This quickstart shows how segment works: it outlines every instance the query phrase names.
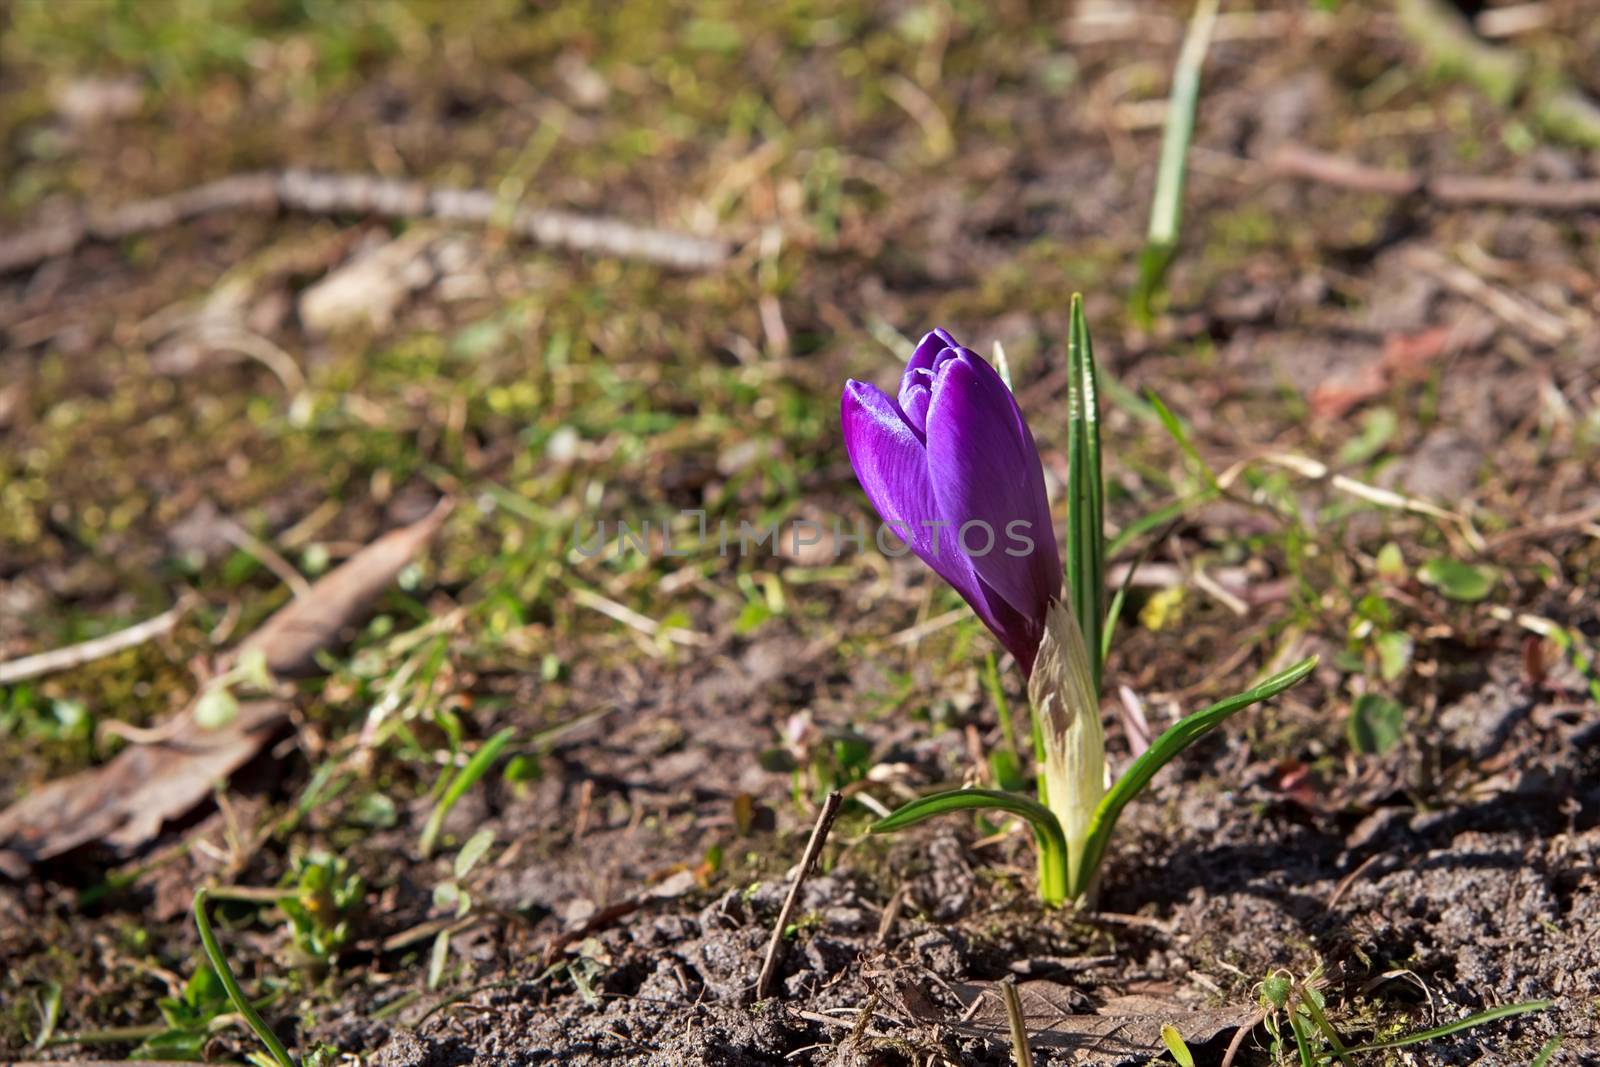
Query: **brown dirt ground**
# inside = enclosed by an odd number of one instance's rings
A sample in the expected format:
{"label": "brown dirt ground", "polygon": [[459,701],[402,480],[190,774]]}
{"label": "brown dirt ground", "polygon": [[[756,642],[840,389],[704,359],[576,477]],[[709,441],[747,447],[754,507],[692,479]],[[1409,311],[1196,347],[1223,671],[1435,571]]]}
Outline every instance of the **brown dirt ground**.
{"label": "brown dirt ground", "polygon": [[[1600,721],[1570,667],[1532,675],[1521,630],[1409,583],[1395,598],[1417,653],[1395,691],[1416,714],[1404,743],[1386,757],[1354,755],[1344,741],[1349,595],[1384,540],[1437,551],[1438,532],[1389,513],[1340,511],[1337,495],[1305,486],[1319,549],[1300,562],[1326,601],[1269,594],[1245,621],[1198,599],[1176,629],[1131,628],[1108,675],[1146,695],[1155,718],[1237,688],[1287,632],[1325,659],[1310,683],[1195,746],[1123,818],[1095,914],[1040,914],[1026,844],[955,819],[887,842],[865,836],[866,812],[848,810],[806,890],[773,1001],[751,1004],[762,950],[813,813],[759,757],[802,710],[821,731],[858,726],[899,796],[973,773],[964,734],[903,713],[920,705],[991,743],[998,734],[970,658],[935,634],[925,657],[881,640],[929,613],[929,581],[907,564],[871,585],[808,589],[806,612],[743,634],[732,623],[742,599],[705,595],[687,614],[715,643],[677,660],[640,654],[627,635],[553,611],[537,620],[573,666],[551,695],[527,655],[467,650],[455,687],[491,708],[473,732],[548,726],[556,701],[586,696],[612,710],[549,744],[540,781],[520,790],[492,775],[451,813],[448,840],[488,826],[509,846],[468,879],[482,921],[456,936],[451,982],[426,990],[427,940],[385,950],[383,941],[439,916],[431,895],[451,861],[415,855],[427,784],[375,770],[405,800],[392,829],[355,830],[343,800],[313,814],[292,843],[336,848],[369,877],[369,901],[334,975],[271,1007],[273,1022],[299,1048],[319,1039],[380,1065],[588,1063],[826,1064],[1009,1063],[991,985],[1017,975],[1037,999],[1040,1063],[1144,1064],[1159,1051],[1134,1022],[1091,1035],[1084,1015],[1181,1017],[1201,1062],[1215,1063],[1268,973],[1324,971],[1338,1022],[1355,1034],[1423,1027],[1503,1002],[1553,997],[1552,1011],[1433,1042],[1400,1063],[1527,1063],[1549,1036],[1565,1036],[1558,1064],[1600,1059]],[[959,153],[937,162],[923,158],[925,130],[892,104],[867,109],[834,78],[837,47],[787,53],[777,32],[758,34],[733,70],[793,116],[816,115],[877,197],[855,189],[837,241],[789,253],[783,311],[796,350],[780,374],[794,389],[830,398],[847,372],[886,379],[868,324],[949,321],[1033,356],[1062,334],[1066,290],[1088,286],[1101,360],[1128,389],[1156,386],[1218,468],[1267,446],[1331,457],[1358,426],[1309,414],[1307,397],[1380,358],[1391,338],[1481,320],[1474,342],[1380,396],[1402,415],[1380,483],[1499,517],[1488,556],[1507,576],[1492,605],[1593,629],[1593,530],[1540,523],[1594,506],[1600,463],[1579,432],[1597,405],[1600,215],[1438,207],[1264,180],[1258,161],[1291,138],[1376,161],[1537,178],[1600,176],[1600,156],[1551,144],[1513,153],[1505,115],[1468,90],[1401,74],[1407,49],[1384,20],[1352,4],[1324,32],[1224,38],[1211,56],[1172,306],[1153,334],[1117,329],[1153,179],[1157,134],[1116,104],[1142,78],[1161,88],[1174,44],[1157,33],[1076,44],[1069,19],[1029,19],[1005,4],[1005,38],[1022,51],[1003,62],[957,32],[937,92]],[[49,443],[61,404],[130,398],[74,443],[38,539],[0,541],[0,603],[130,615],[160,600],[177,521],[205,497],[281,531],[332,496],[366,487],[384,457],[348,456],[349,470],[238,431],[145,468],[125,462],[159,422],[203,426],[205,404],[272,394],[271,376],[249,363],[163,374],[135,326],[269,245],[296,253],[261,291],[293,293],[345,259],[369,225],[358,220],[212,219],[0,279],[0,412],[12,381],[27,391],[15,415],[0,414],[0,449],[18,458]],[[90,904],[77,896],[123,859],[83,854],[0,890],[0,989],[10,1004],[0,1059],[25,1054],[17,1020],[46,981],[65,983],[64,1031],[143,1024],[196,950],[187,907],[231,829],[293,806],[310,773],[306,742],[287,739],[233,779],[227,812],[201,811],[154,846],[128,885]],[[180,101],[70,145],[71,191],[113,202],[254,164],[366,165],[383,154],[315,131],[360,129],[426,175],[493,177],[500,155],[490,129],[521,143],[538,113],[469,57],[450,55],[434,70],[381,62],[359,85],[297,110],[279,152],[268,99]],[[673,212],[677,186],[704,191],[729,162],[713,142],[690,140],[674,155],[555,184],[561,203],[644,218]],[[1289,555],[1258,511],[1224,502],[1190,513],[1152,557],[1168,563],[1198,549],[1240,566],[1257,546],[1255,586],[1289,581]],[[1182,461],[1120,406],[1109,413],[1113,520],[1124,525],[1150,509]],[[755,282],[706,283],[620,269],[639,300],[660,297],[656,325],[726,314],[732,330],[759,337]],[[1570,335],[1548,345],[1417,267],[1417,251],[1441,251],[1565,316]],[[822,454],[803,479],[808,508],[861,510],[830,422],[771,460]],[[176,704],[159,678],[207,644],[187,631],[116,668],[139,679],[118,714],[157,718]],[[247,983],[293,969],[283,929],[239,910],[226,934]],[[436,488],[416,463],[388,503],[352,506],[321,536],[359,544]],[[484,251],[487,272],[537,286],[595,269],[588,261],[500,247]],[[422,289],[372,341],[455,328],[478,310]],[[86,501],[161,498],[111,543],[88,544],[70,518]],[[492,481],[517,476],[513,424],[475,422],[474,473]],[[719,461],[689,450],[651,469],[675,503],[697,500]],[[713,844],[726,854],[722,869],[606,923],[592,917],[697,864]],[[0,798],[89,757],[18,747]],[[316,368],[342,365],[287,312],[258,328]],[[440,595],[468,587],[463,558],[496,548],[488,535],[462,535],[441,549]],[[275,838],[226,875],[239,884],[274,885],[292,844]],[[1058,405],[1061,386],[1034,357],[1017,385],[1030,411]],[[189,122],[195,132],[170,169],[141,163],[141,145]],[[632,358],[654,366],[666,404],[696,405],[659,346]],[[396,435],[422,439],[444,414],[419,393]],[[21,608],[0,613],[0,654],[38,637]],[[1064,55],[1076,66],[1068,107],[1040,88]],[[1569,69],[1597,69],[1593,33],[1565,45]],[[330,695],[311,686],[302,701],[325,741]],[[529,59],[520,86],[559,94],[557,78]],[[250,1046],[230,1030],[212,1050],[236,1061]],[[1267,1062],[1259,1029],[1240,1062]],[[752,237],[760,210],[731,223]]]}

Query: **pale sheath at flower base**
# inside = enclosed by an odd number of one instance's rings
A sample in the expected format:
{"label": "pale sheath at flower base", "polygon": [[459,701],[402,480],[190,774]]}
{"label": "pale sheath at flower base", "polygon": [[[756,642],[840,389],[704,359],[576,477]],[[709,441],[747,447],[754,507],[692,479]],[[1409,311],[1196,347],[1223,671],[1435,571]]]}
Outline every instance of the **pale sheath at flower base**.
{"label": "pale sheath at flower base", "polygon": [[1062,573],[1038,450],[1014,397],[992,366],[940,328],[921,339],[902,376],[898,399],[870,384],[849,380],[843,394],[841,415],[846,448],[858,480],[883,521],[963,596],[1028,675],[1032,672],[1050,604],[1061,596]]}

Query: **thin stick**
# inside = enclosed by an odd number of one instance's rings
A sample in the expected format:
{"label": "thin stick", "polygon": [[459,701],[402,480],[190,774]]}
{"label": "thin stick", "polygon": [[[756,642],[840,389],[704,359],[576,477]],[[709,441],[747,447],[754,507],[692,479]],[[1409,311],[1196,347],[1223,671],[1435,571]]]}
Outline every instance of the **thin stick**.
{"label": "thin stick", "polygon": [[1556,211],[1581,211],[1600,206],[1600,180],[1546,181],[1464,175],[1429,175],[1416,171],[1372,167],[1347,158],[1320,152],[1301,145],[1287,145],[1277,151],[1269,162],[1270,173],[1278,177],[1300,179],[1371,194],[1398,197],[1421,195],[1435,202],[1454,205],[1498,204]]}
{"label": "thin stick", "polygon": [[804,883],[820,855],[822,848],[842,805],[842,794],[836,790],[829,793],[823,804],[802,858],[795,880],[781,908],[765,954],[763,965],[756,986],[757,1001],[766,999],[777,965],[785,930],[796,906]]}
{"label": "thin stick", "polygon": [[[0,274],[25,269],[66,254],[91,241],[115,241],[223,212],[284,210],[316,215],[368,215],[393,219],[429,218],[484,226],[499,222],[503,204],[488,190],[437,188],[421,183],[360,174],[334,174],[297,170],[239,174],[170,195],[103,210],[87,210],[77,217],[0,238]],[[720,240],[636,225],[612,218],[524,208],[516,211],[505,230],[534,244],[650,261],[682,270],[711,269],[728,259],[728,247]]]}
{"label": "thin stick", "polygon": [[220,531],[224,539],[254,558],[289,588],[296,599],[305,599],[311,597],[311,586],[303,576],[271,546],[252,535],[236,522],[230,519],[222,522]]}
{"label": "thin stick", "polygon": [[0,685],[10,684],[40,675],[73,668],[143,644],[172,630],[188,608],[189,598],[184,597],[168,611],[120,631],[74,645],[21,658],[0,664]]}
{"label": "thin stick", "polygon": [[999,983],[1009,1024],[1013,1050],[1013,1056],[1016,1067],[1035,1067],[1028,1039],[1026,1022],[1021,1003],[1014,979],[1008,977]]}
{"label": "thin stick", "polygon": [[1228,1046],[1220,1067],[1231,1067],[1246,1038],[1253,1032],[1256,1026],[1261,1024],[1265,1018],[1265,1013],[1258,1012],[1251,1020],[1239,1026]]}

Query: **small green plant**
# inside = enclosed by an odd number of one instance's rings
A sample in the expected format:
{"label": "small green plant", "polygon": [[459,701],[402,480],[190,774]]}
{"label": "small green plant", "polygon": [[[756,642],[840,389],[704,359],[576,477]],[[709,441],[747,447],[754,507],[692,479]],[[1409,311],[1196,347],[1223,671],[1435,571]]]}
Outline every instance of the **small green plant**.
{"label": "small green plant", "polygon": [[230,1003],[227,993],[214,969],[208,963],[201,961],[178,997],[163,997],[156,1003],[166,1027],[148,1037],[135,1049],[134,1059],[150,1058],[171,1059],[198,1057],[214,1033],[217,1020],[228,1010]]}
{"label": "small green plant", "polygon": [[[1122,811],[1168,761],[1232,714],[1292,687],[1309,674],[1317,661],[1307,658],[1242,693],[1186,717],[1155,739],[1108,790],[1100,705],[1103,671],[1123,598],[1108,601],[1097,374],[1081,296],[1073,296],[1069,336],[1068,543],[1064,582],[1036,445],[1012,393],[992,367],[941,329],[927,335],[912,354],[897,400],[864,383],[849,382],[843,401],[844,440],[859,481],[881,516],[935,571],[957,588],[1016,659],[1028,681],[1038,773],[1035,800],[1007,790],[956,790],[914,800],[874,825],[874,832],[893,832],[950,811],[993,809],[1021,817],[1031,825],[1038,849],[1040,898],[1049,905],[1090,897],[1109,838]],[[1011,543],[1004,552],[996,550],[996,531],[1003,529]],[[977,529],[980,552],[969,544],[968,532]],[[941,553],[936,530],[950,531]]]}
{"label": "small green plant", "polygon": [[1431,1041],[1505,1018],[1545,1010],[1552,1004],[1548,999],[1498,1006],[1447,1024],[1385,1040],[1351,1046],[1346,1043],[1328,1017],[1326,1001],[1320,990],[1320,974],[1315,972],[1302,981],[1285,971],[1276,972],[1268,977],[1257,987],[1263,1019],[1271,1040],[1270,1051],[1275,1064],[1291,1057],[1303,1067],[1316,1067],[1333,1062],[1349,1067],[1355,1056],[1366,1053],[1392,1050]]}
{"label": "small green plant", "polygon": [[364,898],[365,884],[360,874],[351,871],[346,859],[319,852],[295,857],[281,884],[294,892],[278,899],[277,904],[289,919],[295,948],[307,961],[321,967],[328,966],[348,942],[350,930],[349,914]]}
{"label": "small green plant", "polygon": [[782,743],[763,750],[759,758],[764,769],[778,773],[788,772],[791,777],[791,794],[796,804],[803,808],[818,802],[830,792],[847,786],[862,779],[870,768],[872,752],[870,742],[854,727],[824,729],[817,726],[806,711],[792,716],[784,723]]}

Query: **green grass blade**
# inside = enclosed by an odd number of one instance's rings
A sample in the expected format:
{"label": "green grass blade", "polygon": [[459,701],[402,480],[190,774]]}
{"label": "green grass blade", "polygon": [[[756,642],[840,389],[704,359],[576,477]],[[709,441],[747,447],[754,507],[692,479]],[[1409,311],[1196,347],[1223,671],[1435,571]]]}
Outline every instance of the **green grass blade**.
{"label": "green grass blade", "polygon": [[1530,1067],[1546,1067],[1563,1043],[1563,1035],[1557,1035],[1548,1040],[1542,1047],[1530,1065]]}
{"label": "green grass blade", "polygon": [[[1100,657],[1103,664],[1109,657],[1115,631],[1124,608],[1128,592],[1139,568],[1143,566],[1150,552],[1162,538],[1158,537],[1147,543],[1137,556],[1130,562],[1127,573],[1114,594],[1107,610],[1101,640]],[[1169,509],[1162,509],[1163,513]],[[1182,514],[1181,508],[1178,514]]]}
{"label": "green grass blade", "polygon": [[514,736],[514,729],[508,727],[493,735],[449,783],[429,817],[419,841],[419,852],[424,859],[430,856],[446,816],[454,805],[490,768]]}
{"label": "green grass blade", "polygon": [[999,810],[1021,817],[1030,824],[1041,853],[1040,876],[1040,896],[1050,903],[1059,903],[1065,899],[1067,860],[1067,844],[1059,822],[1049,809],[1021,795],[996,790],[962,789],[933,794],[908,803],[871,826],[870,833],[887,833],[900,831],[942,814],[975,810]]}
{"label": "green grass blade", "polygon": [[[1097,372],[1081,294],[1074,294],[1071,304],[1068,349],[1070,387],[1068,451],[1069,471],[1067,576],[1073,607],[1089,649],[1101,650],[1106,608],[1104,513]],[[1094,691],[1101,692],[1101,656],[1091,657]]]}
{"label": "green grass blade", "polygon": [[1317,657],[1309,657],[1247,691],[1212,705],[1181,720],[1159,736],[1145,753],[1134,761],[1108,792],[1096,811],[1080,869],[1083,882],[1087,885],[1097,869],[1114,826],[1126,804],[1146,787],[1160,769],[1196,740],[1230,716],[1251,705],[1273,697],[1304,679],[1316,665]]}
{"label": "green grass blade", "polygon": [[1220,492],[1221,488],[1216,477],[1199,453],[1190,438],[1187,429],[1182,422],[1151,389],[1147,395],[1158,416],[1161,423],[1191,463],[1198,475],[1205,480],[1207,488],[1215,492]]}
{"label": "green grass blade", "polygon": [[997,663],[994,653],[986,655],[983,680],[995,705],[998,719],[1004,741],[1010,752],[1020,760],[1020,753],[1009,703],[999,676]]}
{"label": "green grass blade", "polygon": [[1140,274],[1133,298],[1133,314],[1146,326],[1151,321],[1153,302],[1162,290],[1165,274],[1177,248],[1187,156],[1196,118],[1202,68],[1216,20],[1220,0],[1198,0],[1175,67],[1145,248],[1140,259]]}
{"label": "green grass blade", "polygon": [[196,891],[193,904],[195,921],[206,955],[235,1007],[280,1067],[296,1067],[296,1062],[272,1030],[243,993],[222,951],[209,919],[207,890],[203,887]]}
{"label": "green grass blade", "polygon": [[1295,1041],[1297,1053],[1302,1067],[1317,1067],[1317,1062],[1312,1050],[1307,1029],[1307,1023],[1296,1009],[1291,1010],[1289,1014],[1290,1025]]}
{"label": "green grass blade", "polygon": [[1458,1033],[1464,1030],[1517,1015],[1546,1010],[1553,1002],[1546,999],[1499,1006],[1444,1025],[1385,1041],[1350,1048],[1346,1052],[1353,1054],[1392,1049],[1433,1040]]}
{"label": "green grass blade", "polygon": [[1345,1067],[1351,1067],[1347,1050],[1337,1031],[1324,1013],[1313,992],[1307,991],[1301,999],[1301,1004],[1332,1049],[1332,1055]]}

